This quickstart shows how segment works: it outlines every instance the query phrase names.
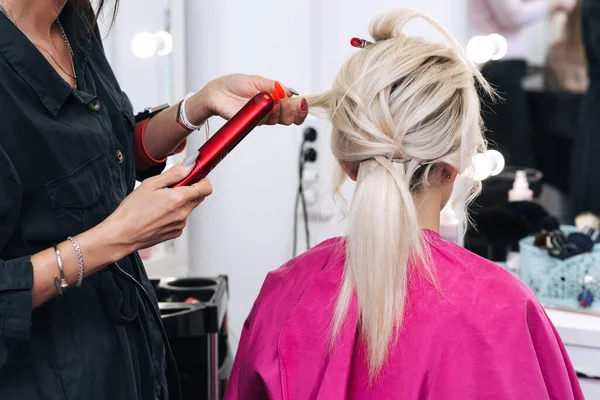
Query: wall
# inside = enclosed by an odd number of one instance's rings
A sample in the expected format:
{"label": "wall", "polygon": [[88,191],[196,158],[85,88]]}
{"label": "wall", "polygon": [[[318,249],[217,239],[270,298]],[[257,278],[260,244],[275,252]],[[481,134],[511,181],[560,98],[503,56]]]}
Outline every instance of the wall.
{"label": "wall", "polygon": [[[217,2],[187,1],[187,81],[189,90],[198,90],[211,79],[232,72],[256,73],[277,79],[305,94],[327,88],[341,64],[354,50],[348,43],[352,36],[366,36],[368,23],[375,13],[393,6],[412,6],[429,13],[438,19],[461,40],[465,41],[465,1],[416,0],[406,1],[311,0],[292,2],[224,0]],[[234,332],[238,333],[268,271],[277,268],[291,257],[293,206],[297,181],[297,154],[301,133],[301,128],[265,127],[256,130],[210,174],[215,193],[193,214],[189,225],[191,270],[194,275],[214,275],[222,273],[229,275],[231,292],[230,325]],[[327,157],[328,145],[326,126],[322,126],[318,145],[323,163],[321,172],[322,186],[328,187],[331,156]],[[341,225],[313,224],[310,228],[314,236],[320,238],[342,233]],[[410,32],[436,37],[425,25],[417,23],[409,27]],[[190,144],[192,148],[201,144],[203,135],[196,135]],[[221,121],[215,120],[210,122],[212,132],[217,129]]]}
{"label": "wall", "polygon": [[[214,193],[193,215],[189,225],[191,269],[195,275],[216,275],[222,273],[229,275],[231,292],[230,317],[232,331],[238,332],[249,310],[267,271],[277,268],[291,255],[291,228],[295,187],[297,148],[300,138],[298,128],[262,127],[251,133],[247,139],[227,157],[211,175]],[[188,90],[199,90],[211,79],[233,72],[256,73],[276,79],[302,92],[311,91],[311,48],[309,44],[311,9],[301,2],[243,1],[222,0],[218,2],[187,1],[188,73]],[[203,135],[197,135],[190,142],[191,149],[201,145]],[[211,131],[215,131],[223,121],[211,120]]]}

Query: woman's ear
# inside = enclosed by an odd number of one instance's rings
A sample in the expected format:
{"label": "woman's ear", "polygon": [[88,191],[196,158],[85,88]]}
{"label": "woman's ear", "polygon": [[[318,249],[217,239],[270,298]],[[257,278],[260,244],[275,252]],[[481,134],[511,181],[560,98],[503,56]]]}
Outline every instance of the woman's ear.
{"label": "woman's ear", "polygon": [[457,170],[449,164],[445,163],[440,163],[434,168],[432,172],[434,175],[432,176],[433,182],[437,182],[441,185],[450,184],[454,183],[458,174]]}
{"label": "woman's ear", "polygon": [[443,173],[443,182],[446,183],[454,183],[458,175],[458,173],[457,169],[446,163],[442,163]]}
{"label": "woman's ear", "polygon": [[357,162],[340,161],[340,164],[345,173],[354,181],[356,181],[358,173],[359,163]]}

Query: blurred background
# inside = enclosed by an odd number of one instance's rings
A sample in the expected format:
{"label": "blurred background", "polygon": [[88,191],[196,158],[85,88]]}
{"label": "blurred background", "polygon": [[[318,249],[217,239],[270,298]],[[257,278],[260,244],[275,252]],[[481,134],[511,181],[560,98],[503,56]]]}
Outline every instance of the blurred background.
{"label": "blurred background", "polygon": [[[464,246],[518,273],[520,267],[510,263],[519,256],[520,240],[538,231],[539,224],[533,228],[504,227],[497,223],[518,214],[530,222],[537,210],[522,204],[524,199],[544,210],[541,216],[553,216],[559,225],[573,225],[576,214],[592,210],[572,202],[574,176],[572,152],[579,135],[579,105],[587,86],[584,62],[565,68],[584,78],[570,82],[564,71],[565,47],[583,56],[583,46],[564,44],[571,13],[549,11],[522,21],[513,14],[502,14],[511,21],[497,19],[489,8],[477,6],[478,0],[306,0],[302,1],[242,0],[199,1],[195,0],[129,0],[121,2],[117,21],[111,29],[104,25],[105,49],[119,82],[137,110],[166,103],[176,103],[188,93],[199,90],[211,80],[227,73],[258,74],[275,79],[305,95],[328,89],[341,64],[357,50],[348,44],[352,36],[368,38],[368,24],[375,14],[397,6],[414,7],[434,17],[455,36],[506,100],[504,108],[484,107],[490,130],[490,147],[500,152],[481,161],[480,170],[485,189],[473,213],[481,229],[468,231]],[[340,209],[332,202],[330,177],[333,161],[329,148],[328,122],[310,118],[303,127],[260,127],[250,134],[209,176],[215,191],[194,213],[183,237],[142,252],[150,277],[202,277],[227,276],[229,298],[227,313],[229,340],[234,350],[244,321],[267,273],[283,264],[294,255],[294,226],[297,222],[297,253],[326,239],[344,233]],[[600,366],[589,360],[600,359],[600,342],[589,337],[600,337],[600,317],[578,321],[577,314],[562,313],[564,307],[578,307],[576,298],[551,302],[548,307],[562,336],[572,334],[570,355],[586,348],[578,365],[592,375],[600,376]],[[304,167],[303,191],[307,206],[306,215],[294,207],[299,183],[299,150],[308,129],[317,138],[308,144],[314,151]],[[423,22],[410,23],[407,32],[441,41],[441,36]],[[516,187],[517,171],[524,171],[525,196],[509,202],[509,189]],[[196,132],[188,143],[187,154],[193,154],[205,139],[205,132]],[[517,144],[505,141],[504,130],[519,133]],[[214,133],[224,121],[212,118],[209,132]],[[343,191],[350,197],[353,188],[350,184]],[[180,161],[184,154],[170,160],[172,164]],[[589,353],[594,345],[599,353]],[[306,227],[311,237],[307,243]]]}

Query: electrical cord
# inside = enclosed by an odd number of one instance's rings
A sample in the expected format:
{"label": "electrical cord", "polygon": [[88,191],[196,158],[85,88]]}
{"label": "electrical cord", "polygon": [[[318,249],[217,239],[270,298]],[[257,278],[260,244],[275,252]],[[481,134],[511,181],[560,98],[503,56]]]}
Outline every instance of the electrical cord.
{"label": "electrical cord", "polygon": [[303,185],[303,178],[304,168],[306,161],[306,155],[305,146],[308,141],[305,138],[300,145],[299,164],[299,182],[296,194],[294,209],[293,238],[293,258],[297,255],[298,225],[298,207],[301,201],[304,224],[305,236],[307,249],[310,249],[310,233],[308,223],[308,214]]}
{"label": "electrical cord", "polygon": [[302,160],[300,167],[300,176],[299,191],[301,199],[302,205],[304,222],[305,236],[307,250],[310,249],[310,235],[308,221],[308,215],[305,194],[304,195],[303,178],[304,168],[306,161],[306,157],[305,159],[304,154]]}
{"label": "electrical cord", "polygon": [[300,197],[300,193],[298,189],[296,192],[296,196],[294,209],[293,230],[293,253],[292,257],[295,257],[297,254],[297,228],[298,218],[297,213]]}
{"label": "electrical cord", "polygon": [[306,199],[303,182],[304,176],[304,168],[307,162],[316,162],[317,153],[314,148],[306,148],[306,143],[317,141],[318,131],[313,127],[308,127],[303,132],[303,139],[300,146],[300,150],[298,162],[299,174],[299,180],[294,207],[293,238],[293,257],[297,256],[298,223],[298,207],[301,201],[304,224],[305,236],[307,250],[310,249],[310,237],[308,213]]}
{"label": "electrical cord", "polygon": [[298,208],[300,200],[301,195],[302,183],[302,174],[301,176],[304,151],[304,147],[306,143],[306,139],[303,140],[300,146],[300,151],[298,160],[299,166],[299,183],[296,192],[296,196],[294,208],[293,225],[293,252],[292,257],[295,257],[297,254],[298,226]]}

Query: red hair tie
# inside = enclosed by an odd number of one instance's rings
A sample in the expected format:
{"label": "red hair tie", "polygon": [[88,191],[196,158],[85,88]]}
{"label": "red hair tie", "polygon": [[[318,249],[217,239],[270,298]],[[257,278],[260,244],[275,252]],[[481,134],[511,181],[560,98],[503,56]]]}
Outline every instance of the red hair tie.
{"label": "red hair tie", "polygon": [[351,39],[350,44],[354,47],[362,49],[368,46],[369,45],[373,44],[372,42],[359,38],[355,37]]}

